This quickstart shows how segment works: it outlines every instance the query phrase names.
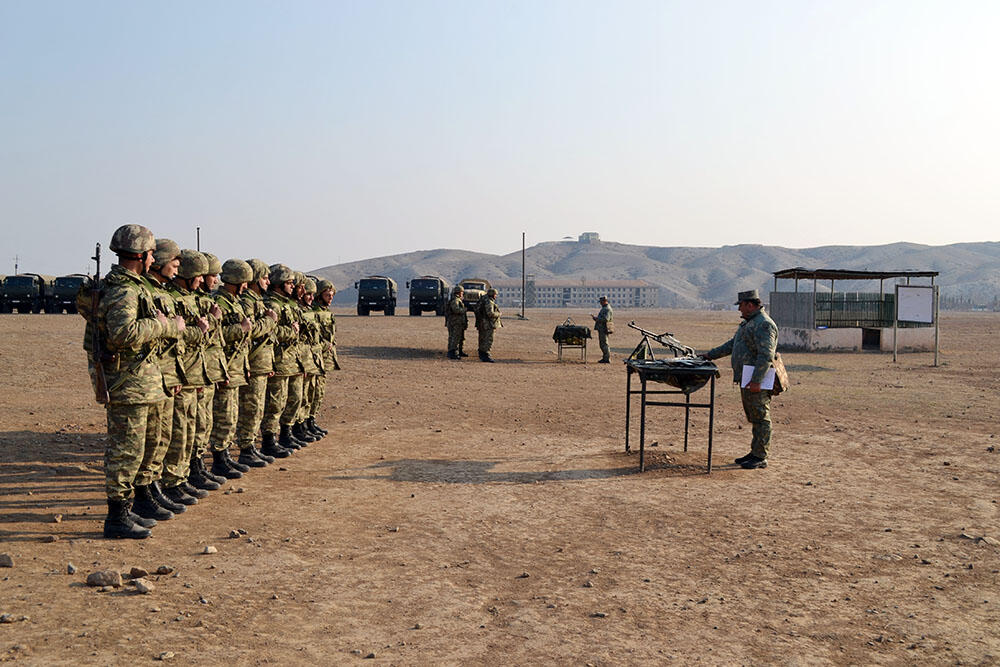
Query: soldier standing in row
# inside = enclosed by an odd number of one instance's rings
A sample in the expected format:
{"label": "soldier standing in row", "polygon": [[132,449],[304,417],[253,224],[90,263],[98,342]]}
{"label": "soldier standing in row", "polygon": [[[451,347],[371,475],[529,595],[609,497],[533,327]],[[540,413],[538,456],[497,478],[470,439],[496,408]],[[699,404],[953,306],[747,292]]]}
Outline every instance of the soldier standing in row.
{"label": "soldier standing in row", "polygon": [[323,402],[325,395],[328,370],[340,370],[340,366],[336,351],[336,330],[335,317],[330,308],[336,290],[332,282],[321,278],[317,284],[317,297],[314,301],[312,308],[314,312],[319,330],[319,355],[323,361],[320,366],[320,373],[315,384],[310,413],[306,423],[308,429],[320,435],[326,435],[327,431],[316,424],[315,418]]}
{"label": "soldier standing in row", "polygon": [[[109,247],[119,258],[104,280],[103,292],[85,336],[85,348],[90,352],[96,378],[104,377],[108,400],[106,406],[108,441],[105,453],[105,471],[108,514],[103,527],[104,536],[112,538],[146,538],[151,531],[136,522],[137,516],[131,513],[133,486],[143,458],[147,442],[156,442],[158,435],[159,415],[165,396],[157,352],[159,341],[163,336],[177,334],[177,325],[156,308],[143,276],[154,261],[155,240],[151,231],[139,225],[125,225],[115,230]],[[102,342],[101,349],[94,349],[93,326],[97,328]]]}
{"label": "soldier standing in row", "polygon": [[319,329],[315,311],[313,311],[312,306],[316,291],[316,284],[311,278],[303,276],[303,289],[298,304],[300,308],[302,327],[300,331],[300,357],[303,367],[303,390],[302,399],[293,429],[293,434],[300,439],[307,439],[311,442],[321,439],[323,435],[312,431],[307,426],[307,421],[310,415],[316,382],[323,364],[321,355],[317,355],[320,346]]}
{"label": "soldier standing in row", "polygon": [[597,315],[592,317],[595,323],[594,328],[598,333],[599,345],[603,355],[598,363],[610,363],[610,349],[608,343],[608,335],[613,334],[613,311],[609,303],[607,296],[602,295],[599,300],[601,305],[601,309]]}
{"label": "soldier standing in row", "polygon": [[496,302],[498,291],[494,288],[490,288],[480,300],[476,308],[476,326],[478,330],[479,357],[481,361],[491,363],[495,361],[490,353],[496,330],[502,327],[501,312]]}
{"label": "soldier standing in row", "polygon": [[265,446],[278,434],[277,444],[284,449],[299,449],[303,444],[292,437],[291,430],[292,423],[284,418],[288,402],[290,379],[301,373],[296,350],[299,331],[299,325],[292,300],[295,289],[295,274],[289,267],[279,264],[270,266],[270,283],[264,301],[278,316],[274,337],[273,354],[273,374],[268,378],[264,414],[261,427]]}
{"label": "soldier standing in row", "polygon": [[[240,388],[239,411],[237,426],[237,444],[241,450],[248,447],[254,447],[264,414],[268,378],[273,375],[274,359],[274,344],[272,336],[277,324],[277,313],[265,304],[263,295],[267,292],[270,280],[268,267],[261,259],[246,260],[253,270],[253,280],[241,296],[245,312],[253,319],[252,342],[248,354],[250,373],[247,384]],[[289,452],[277,445],[273,432],[270,438],[265,435],[259,457],[270,463],[276,458],[289,457]]]}
{"label": "soldier standing in row", "polygon": [[464,289],[461,285],[457,285],[453,288],[451,298],[446,306],[445,317],[445,323],[448,333],[448,359],[457,360],[468,355],[463,351],[465,332],[468,327],[468,320],[467,309],[463,300]]}
{"label": "soldier standing in row", "polygon": [[776,352],[778,332],[776,324],[764,311],[756,289],[739,293],[737,302],[742,320],[735,335],[727,342],[701,355],[705,359],[710,360],[731,355],[734,382],[741,384],[744,366],[753,366],[752,374],[746,386],[741,388],[741,399],[747,420],[752,426],[751,452],[734,460],[746,469],[766,468],[771,436],[770,404],[771,392],[760,386],[768,370],[772,367]]}

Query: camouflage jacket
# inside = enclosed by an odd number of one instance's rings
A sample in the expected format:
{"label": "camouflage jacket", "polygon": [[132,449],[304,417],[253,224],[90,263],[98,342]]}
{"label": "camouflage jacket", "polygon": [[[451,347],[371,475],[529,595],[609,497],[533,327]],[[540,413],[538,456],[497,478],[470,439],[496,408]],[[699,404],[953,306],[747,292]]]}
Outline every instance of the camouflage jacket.
{"label": "camouflage jacket", "polygon": [[292,325],[298,322],[299,312],[295,303],[289,298],[283,294],[270,289],[265,296],[265,303],[278,314],[278,321],[273,334],[273,369],[276,376],[293,376],[303,371],[298,358],[298,335]]}
{"label": "camouflage jacket", "polygon": [[231,294],[224,288],[221,288],[214,293],[215,300],[222,311],[221,332],[225,343],[224,352],[224,358],[228,375],[228,386],[237,387],[245,385],[250,372],[250,366],[248,358],[249,347],[252,340],[252,328],[250,332],[244,332],[241,324],[244,318],[249,316],[241,300]]}
{"label": "camouflage jacket", "polygon": [[180,354],[180,362],[183,370],[181,376],[184,380],[184,388],[194,388],[208,386],[210,381],[207,375],[205,356],[206,336],[197,325],[197,320],[200,316],[197,298],[195,294],[175,282],[165,284],[166,290],[174,297],[177,313],[184,318],[186,327],[183,333],[183,349]]}
{"label": "camouflage jacket", "polygon": [[477,305],[476,328],[482,330],[492,330],[502,327],[501,316],[501,311],[495,300],[484,296]]}
{"label": "camouflage jacket", "polygon": [[[184,370],[180,360],[184,350],[184,333],[175,331],[172,335],[165,335],[158,356],[164,387],[169,390],[185,384]],[[174,320],[178,313],[175,299],[161,282],[154,278],[144,277],[157,309],[161,312],[170,320]],[[172,390],[167,393],[172,395]]]}
{"label": "camouflage jacket", "polygon": [[326,306],[314,304],[313,310],[316,314],[322,346],[322,355],[324,362],[325,370],[340,370],[336,347],[336,326],[335,315]]}
{"label": "camouflage jacket", "polygon": [[244,307],[244,311],[253,322],[253,326],[251,330],[251,343],[248,349],[248,358],[251,376],[268,375],[273,371],[274,363],[274,352],[272,335],[276,327],[276,322],[266,315],[267,307],[262,297],[250,288],[241,293],[240,299]]}
{"label": "camouflage jacket", "polygon": [[114,265],[104,279],[103,291],[97,310],[95,322],[102,335],[104,349],[96,361],[102,364],[111,403],[124,404],[156,403],[166,399],[158,356],[162,336],[177,335],[176,326],[170,322],[165,326],[156,319],[156,307],[147,283],[141,276],[119,265]]}
{"label": "camouflage jacket", "polygon": [[216,294],[200,291],[195,292],[200,314],[208,320],[209,328],[206,334],[206,341],[205,351],[206,369],[210,382],[214,384],[229,381],[229,373],[226,366],[225,343],[222,330],[222,319],[211,315],[212,306],[217,305]]}
{"label": "camouflage jacket", "polygon": [[604,305],[601,309],[596,317],[594,329],[598,331],[602,331],[606,334],[613,333],[613,311],[610,305]]}
{"label": "camouflage jacket", "polygon": [[455,328],[468,329],[468,316],[466,307],[462,299],[457,296],[453,296],[448,303],[445,312],[445,326],[449,329]]}
{"label": "camouflage jacket", "polygon": [[[299,308],[299,315],[301,319],[299,335],[299,358],[305,373],[316,375],[320,373],[323,362],[321,354],[319,326],[315,313],[312,309],[301,304],[297,304]],[[318,360],[316,352],[320,352]]]}
{"label": "camouflage jacket", "polygon": [[704,356],[710,359],[715,359],[731,354],[731,359],[735,382],[740,383],[742,376],[742,369],[745,364],[755,366],[750,382],[761,382],[765,374],[772,364],[776,351],[778,329],[773,320],[761,308],[757,313],[740,323],[736,333],[729,341],[707,352]]}

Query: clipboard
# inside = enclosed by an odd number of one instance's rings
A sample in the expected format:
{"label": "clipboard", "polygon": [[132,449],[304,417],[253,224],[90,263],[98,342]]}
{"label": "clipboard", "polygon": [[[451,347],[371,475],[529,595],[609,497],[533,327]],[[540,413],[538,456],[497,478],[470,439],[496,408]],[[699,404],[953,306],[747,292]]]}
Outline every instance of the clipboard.
{"label": "clipboard", "polygon": [[[760,384],[761,390],[773,390],[774,388],[776,373],[774,368],[769,368],[766,372],[764,377]],[[742,375],[740,385],[741,388],[746,388],[750,382],[756,367],[752,365],[744,365],[742,369]]]}

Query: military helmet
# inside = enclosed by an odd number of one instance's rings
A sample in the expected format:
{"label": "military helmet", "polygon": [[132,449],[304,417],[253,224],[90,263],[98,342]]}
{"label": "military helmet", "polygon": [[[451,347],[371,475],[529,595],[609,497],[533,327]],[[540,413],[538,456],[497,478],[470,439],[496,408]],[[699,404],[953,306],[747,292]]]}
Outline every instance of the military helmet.
{"label": "military helmet", "polygon": [[269,274],[269,268],[262,260],[255,258],[246,260],[253,271],[253,280],[258,281]]}
{"label": "military helmet", "polygon": [[177,243],[169,239],[161,238],[156,240],[156,244],[153,252],[154,260],[152,267],[162,267],[180,255],[181,251]]}
{"label": "military helmet", "polygon": [[208,263],[208,269],[206,273],[211,275],[215,275],[220,273],[222,269],[222,265],[218,257],[213,254],[206,252],[202,252]]}
{"label": "military helmet", "polygon": [[209,270],[208,262],[204,255],[196,250],[185,249],[180,252],[180,266],[177,274],[182,278],[187,279],[191,279],[201,275],[207,274]]}
{"label": "military helmet", "polygon": [[287,281],[294,280],[295,278],[294,272],[288,267],[282,264],[275,264],[270,267],[270,282],[274,285],[278,285]]}
{"label": "military helmet", "polygon": [[242,283],[248,283],[253,281],[254,277],[254,271],[248,263],[240,259],[229,259],[221,266],[221,278],[224,283],[238,285]]}
{"label": "military helmet", "polygon": [[318,288],[316,282],[311,279],[307,277],[304,284],[305,294],[315,294]]}
{"label": "military helmet", "polygon": [[497,296],[498,292],[496,288],[491,288],[487,290],[486,295],[487,297],[492,296]]}
{"label": "military helmet", "polygon": [[132,224],[126,224],[116,229],[112,236],[109,247],[112,251],[118,254],[129,254],[140,255],[147,251],[153,251],[156,247],[156,242],[152,231],[142,225]]}
{"label": "military helmet", "polygon": [[452,288],[452,293],[453,295],[457,295],[463,293],[464,293],[464,288],[460,285],[455,285],[453,289]]}
{"label": "military helmet", "polygon": [[299,271],[294,271],[294,278],[296,286],[304,285],[306,280],[305,274]]}
{"label": "military helmet", "polygon": [[334,291],[335,294],[336,290],[332,282],[326,279],[319,279],[316,284],[316,289],[317,293],[321,293],[329,289]]}

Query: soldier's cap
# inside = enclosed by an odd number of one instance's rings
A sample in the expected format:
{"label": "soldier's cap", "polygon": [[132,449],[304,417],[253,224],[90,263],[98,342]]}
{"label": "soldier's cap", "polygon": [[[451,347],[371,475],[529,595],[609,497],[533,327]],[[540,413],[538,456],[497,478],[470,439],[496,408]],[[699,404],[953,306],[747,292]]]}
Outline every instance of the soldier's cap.
{"label": "soldier's cap", "polygon": [[453,288],[452,292],[453,294],[464,293],[464,289],[461,285],[457,285]]}
{"label": "soldier's cap", "polygon": [[498,290],[495,288],[491,288],[486,292],[486,296],[495,296],[498,294]]}
{"label": "soldier's cap", "polygon": [[120,255],[131,255],[140,256],[145,252],[155,250],[156,244],[154,235],[149,229],[141,225],[133,224],[127,224],[119,227],[113,234],[109,246],[110,250]]}
{"label": "soldier's cap", "polygon": [[268,275],[270,271],[269,267],[261,260],[256,258],[253,258],[246,260],[247,262],[253,270],[253,280],[257,281]]}
{"label": "soldier's cap", "polygon": [[599,301],[608,301],[608,297],[606,295],[602,295],[599,297]]}
{"label": "soldier's cap", "polygon": [[282,264],[278,264],[270,266],[270,281],[272,285],[272,289],[276,289],[283,283],[289,281],[294,281],[295,278],[294,273],[290,268]]}
{"label": "soldier's cap", "polygon": [[229,259],[221,266],[221,278],[224,283],[236,285],[252,282],[254,275],[253,270],[248,263],[240,259]]}
{"label": "soldier's cap", "polygon": [[153,252],[154,261],[152,267],[160,268],[174,259],[180,256],[181,250],[176,242],[165,238],[156,239],[156,246]]}
{"label": "soldier's cap", "polygon": [[306,277],[304,284],[304,289],[306,294],[315,294],[317,291],[317,285],[315,281],[310,278]]}
{"label": "soldier's cap", "polygon": [[303,272],[298,271],[294,271],[294,278],[296,286],[302,285],[303,287],[305,284],[306,278]]}
{"label": "soldier's cap", "polygon": [[321,293],[329,289],[336,293],[336,289],[333,283],[326,279],[320,279],[316,284],[317,293]]}
{"label": "soldier's cap", "polygon": [[218,257],[211,253],[203,252],[202,254],[206,257],[208,264],[208,269],[206,273],[210,275],[216,275],[220,273],[222,269],[222,265]]}
{"label": "soldier's cap", "polygon": [[742,291],[738,293],[738,301],[733,305],[738,305],[742,302],[760,302],[760,298],[757,289],[751,289],[753,290]]}
{"label": "soldier's cap", "polygon": [[187,279],[191,279],[208,273],[208,262],[203,254],[195,250],[187,249],[183,249],[180,253],[180,265],[178,271],[178,275],[182,278]]}

